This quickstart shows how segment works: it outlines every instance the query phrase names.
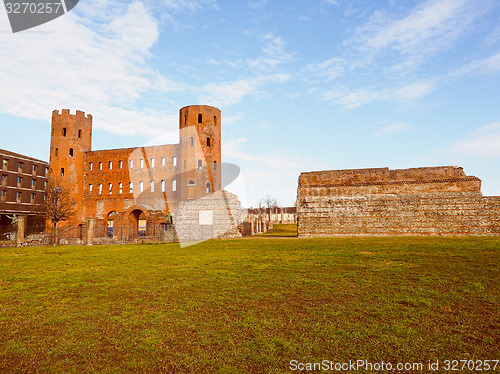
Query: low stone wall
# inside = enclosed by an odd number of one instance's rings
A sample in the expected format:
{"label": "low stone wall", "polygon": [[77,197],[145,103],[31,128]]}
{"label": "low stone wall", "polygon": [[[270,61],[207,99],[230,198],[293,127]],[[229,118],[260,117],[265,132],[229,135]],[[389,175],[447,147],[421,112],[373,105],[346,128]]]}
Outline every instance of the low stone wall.
{"label": "low stone wall", "polygon": [[[435,235],[500,235],[500,197],[483,197],[480,191],[480,180],[475,177],[467,177],[460,168],[446,167],[436,171],[431,168],[421,168],[430,171],[431,179],[392,180],[386,176],[390,174],[385,168],[378,179],[374,169],[361,169],[358,174],[365,174],[368,170],[373,184],[368,183],[366,176],[357,176],[354,170],[337,175],[350,175],[347,181],[344,176],[340,180],[323,178],[329,172],[320,172],[321,176],[317,178],[310,174],[301,182],[299,177],[298,204],[298,235],[304,237],[341,236],[356,236],[361,235],[374,236]],[[420,170],[410,169],[412,173],[400,171],[391,175],[421,175]],[[448,173],[448,178],[443,178],[442,173]]]}

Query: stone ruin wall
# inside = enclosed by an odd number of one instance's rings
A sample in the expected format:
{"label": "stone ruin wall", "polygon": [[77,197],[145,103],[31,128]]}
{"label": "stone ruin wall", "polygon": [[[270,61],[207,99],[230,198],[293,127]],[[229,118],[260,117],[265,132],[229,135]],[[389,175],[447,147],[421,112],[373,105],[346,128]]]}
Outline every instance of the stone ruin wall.
{"label": "stone ruin wall", "polygon": [[387,168],[325,171],[304,173],[300,174],[297,198],[298,204],[298,235],[302,237],[347,236],[456,235],[500,235],[500,197],[483,197],[481,191],[481,179],[466,175],[461,167],[446,167],[422,168],[391,170]]}

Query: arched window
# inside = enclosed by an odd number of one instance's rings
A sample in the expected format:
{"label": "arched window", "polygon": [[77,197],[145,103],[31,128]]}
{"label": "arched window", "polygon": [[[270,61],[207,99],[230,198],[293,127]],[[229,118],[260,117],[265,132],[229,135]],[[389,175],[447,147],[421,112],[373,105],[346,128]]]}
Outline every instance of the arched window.
{"label": "arched window", "polygon": [[206,193],[210,193],[211,192],[211,188],[210,183],[207,183],[206,186]]}
{"label": "arched window", "polygon": [[65,129],[64,127],[62,133],[63,137],[66,137],[67,131],[66,127]]}
{"label": "arched window", "polygon": [[64,168],[61,168],[61,176],[64,176],[65,172]]}
{"label": "arched window", "polygon": [[210,137],[207,137],[206,142],[207,147],[210,147]]}
{"label": "arched window", "polygon": [[166,185],[165,180],[162,180],[161,182],[161,186],[162,192],[166,192]]}
{"label": "arched window", "polygon": [[200,158],[198,161],[198,169],[201,170],[202,168],[202,161]]}
{"label": "arched window", "polygon": [[144,188],[144,185],[142,181],[140,183],[140,192],[143,192]]}
{"label": "arched window", "polygon": [[78,134],[78,138],[81,138],[82,132],[81,128],[80,130],[79,128]]}
{"label": "arched window", "polygon": [[202,123],[202,115],[201,112],[198,116],[198,123]]}
{"label": "arched window", "polygon": [[188,184],[188,186],[195,186],[195,184],[193,180],[190,180]]}
{"label": "arched window", "polygon": [[73,157],[73,148],[70,148],[69,151],[69,156],[72,157]]}

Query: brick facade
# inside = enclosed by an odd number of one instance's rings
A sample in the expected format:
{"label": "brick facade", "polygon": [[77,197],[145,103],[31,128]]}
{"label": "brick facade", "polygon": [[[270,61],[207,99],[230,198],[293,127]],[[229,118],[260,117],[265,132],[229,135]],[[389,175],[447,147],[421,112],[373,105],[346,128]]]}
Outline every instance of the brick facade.
{"label": "brick facade", "polygon": [[376,236],[397,235],[500,235],[500,197],[483,197],[481,191],[481,179],[466,175],[461,167],[432,167],[392,170],[385,168],[325,171],[302,173],[299,178],[297,198],[298,206],[298,235],[303,237],[326,236],[347,236],[370,235]]}
{"label": "brick facade", "polygon": [[70,190],[78,204],[76,217],[63,223],[61,237],[85,243],[87,235],[88,220],[92,217],[95,227],[95,235],[99,237],[109,236],[121,240],[128,240],[142,235],[151,236],[168,221],[167,217],[175,212],[181,202],[192,201],[208,196],[221,189],[221,114],[219,109],[210,106],[195,105],[182,108],[179,113],[179,143],[169,145],[94,151],[91,149],[92,129],[92,117],[78,110],[74,116],[67,110],[53,111],[49,177]]}

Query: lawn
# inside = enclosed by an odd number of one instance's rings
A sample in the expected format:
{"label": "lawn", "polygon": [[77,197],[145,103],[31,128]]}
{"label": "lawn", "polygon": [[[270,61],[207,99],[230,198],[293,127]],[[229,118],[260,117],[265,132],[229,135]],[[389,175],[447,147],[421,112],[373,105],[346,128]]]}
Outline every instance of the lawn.
{"label": "lawn", "polygon": [[297,235],[297,225],[295,224],[274,224],[272,229],[262,234],[257,234],[260,236],[269,236],[274,237],[272,236],[281,237],[296,237]]}
{"label": "lawn", "polygon": [[0,373],[291,373],[291,363],[318,363],[324,360],[341,363],[350,360],[367,360],[372,363],[427,363],[438,360],[441,369],[445,360],[495,360],[500,359],[500,283],[499,270],[500,238],[449,238],[269,239],[215,240],[182,249],[177,245],[155,245],[3,248],[0,253]]}

